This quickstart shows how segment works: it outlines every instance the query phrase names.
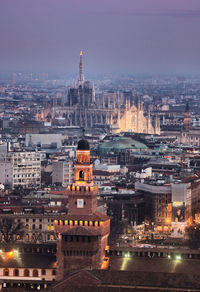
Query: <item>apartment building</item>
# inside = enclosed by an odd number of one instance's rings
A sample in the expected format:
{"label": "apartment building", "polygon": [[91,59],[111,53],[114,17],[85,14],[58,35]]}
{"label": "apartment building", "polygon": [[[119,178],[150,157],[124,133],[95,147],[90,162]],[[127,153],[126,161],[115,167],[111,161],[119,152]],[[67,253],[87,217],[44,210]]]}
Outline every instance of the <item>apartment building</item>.
{"label": "apartment building", "polygon": [[13,189],[18,186],[25,188],[39,188],[41,184],[41,156],[39,152],[31,151],[17,151],[15,152],[6,152],[0,153],[0,183],[8,185]]}
{"label": "apartment building", "polygon": [[54,161],[52,165],[52,184],[59,183],[64,187],[66,187],[73,182],[73,161],[61,160],[57,160],[59,161]]}

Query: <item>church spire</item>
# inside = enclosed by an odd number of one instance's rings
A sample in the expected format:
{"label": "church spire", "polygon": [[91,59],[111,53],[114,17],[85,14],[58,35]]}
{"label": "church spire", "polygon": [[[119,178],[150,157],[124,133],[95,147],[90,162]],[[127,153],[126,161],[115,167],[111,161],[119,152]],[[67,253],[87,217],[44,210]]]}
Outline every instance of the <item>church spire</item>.
{"label": "church spire", "polygon": [[83,67],[82,56],[83,56],[83,52],[81,50],[80,52],[80,57],[79,70],[79,74],[78,85],[83,85],[84,81]]}

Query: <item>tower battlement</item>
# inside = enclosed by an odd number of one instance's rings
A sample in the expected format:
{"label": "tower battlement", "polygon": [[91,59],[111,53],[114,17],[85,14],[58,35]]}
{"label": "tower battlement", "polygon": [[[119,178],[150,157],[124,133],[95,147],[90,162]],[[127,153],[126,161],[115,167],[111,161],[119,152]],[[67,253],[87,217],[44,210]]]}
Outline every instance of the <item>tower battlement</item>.
{"label": "tower battlement", "polygon": [[77,193],[77,195],[81,193],[85,193],[89,192],[89,193],[93,192],[94,193],[98,193],[98,187],[97,185],[93,185],[89,186],[91,185],[87,186],[89,185],[83,186],[85,185],[79,185],[78,183],[76,184],[68,185],[67,190],[67,192],[68,194],[72,192],[72,190],[74,194]]}

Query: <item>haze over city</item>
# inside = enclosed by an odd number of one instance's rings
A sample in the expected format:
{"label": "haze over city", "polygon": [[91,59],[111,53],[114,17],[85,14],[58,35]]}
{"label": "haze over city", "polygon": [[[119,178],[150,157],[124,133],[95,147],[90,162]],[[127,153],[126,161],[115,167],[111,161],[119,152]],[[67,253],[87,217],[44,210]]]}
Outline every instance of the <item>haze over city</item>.
{"label": "haze over city", "polygon": [[177,0],[171,1],[149,0],[108,0],[95,1],[91,0],[38,0],[0,0],[0,30],[1,40],[0,57],[1,71],[55,72],[73,74],[77,72],[76,64],[79,51],[83,49],[85,66],[90,77],[93,73],[142,74],[164,74],[198,74],[200,65],[200,36],[199,32],[200,22],[200,0]]}

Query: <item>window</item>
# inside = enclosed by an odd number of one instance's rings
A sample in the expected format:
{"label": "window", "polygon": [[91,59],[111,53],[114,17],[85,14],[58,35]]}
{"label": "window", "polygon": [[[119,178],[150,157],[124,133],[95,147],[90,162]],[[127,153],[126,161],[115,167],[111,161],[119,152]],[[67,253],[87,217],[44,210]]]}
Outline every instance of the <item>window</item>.
{"label": "window", "polygon": [[32,227],[33,231],[35,228],[35,224],[33,224]]}
{"label": "window", "polygon": [[44,269],[42,269],[42,275],[46,275],[46,270]]}
{"label": "window", "polygon": [[13,275],[14,276],[19,276],[19,270],[17,269],[15,269]]}
{"label": "window", "polygon": [[53,270],[52,273],[52,275],[56,275],[56,270]]}
{"label": "window", "polygon": [[42,224],[39,224],[39,228],[41,231],[42,227]]}
{"label": "window", "polygon": [[4,269],[4,276],[9,276],[9,269],[5,268],[7,269]]}
{"label": "window", "polygon": [[16,240],[20,240],[21,239],[20,234],[17,234],[16,236]]}
{"label": "window", "polygon": [[24,277],[29,277],[29,273],[30,274],[28,269],[25,269],[24,272]]}
{"label": "window", "polygon": [[79,180],[84,180],[84,173],[82,169],[79,173]]}
{"label": "window", "polygon": [[33,277],[38,277],[38,270],[34,269],[36,270],[33,270]]}

